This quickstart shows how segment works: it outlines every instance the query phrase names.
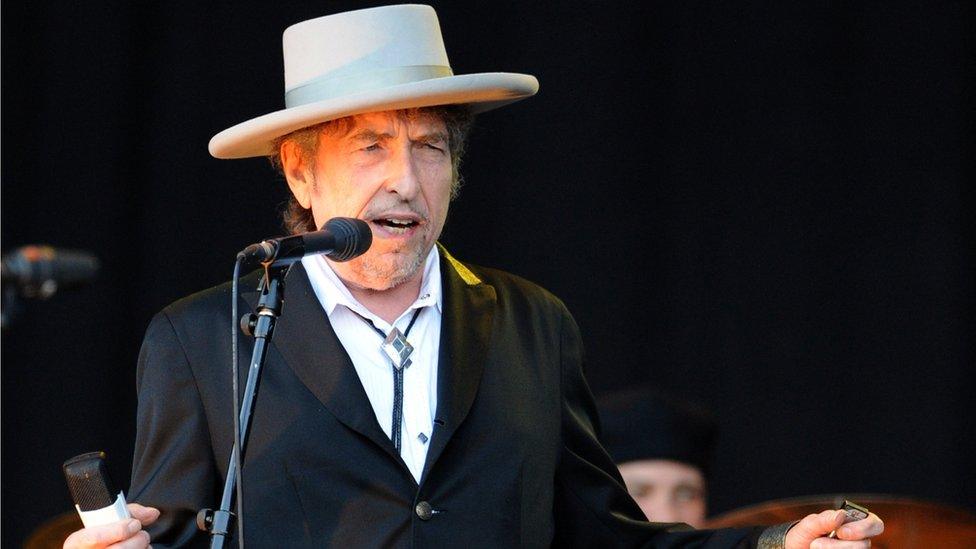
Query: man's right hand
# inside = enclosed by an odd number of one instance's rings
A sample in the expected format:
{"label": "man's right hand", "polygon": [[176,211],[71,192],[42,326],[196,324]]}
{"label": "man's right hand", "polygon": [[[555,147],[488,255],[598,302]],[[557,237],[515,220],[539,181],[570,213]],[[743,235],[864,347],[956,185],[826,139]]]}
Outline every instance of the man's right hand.
{"label": "man's right hand", "polygon": [[132,549],[149,547],[150,537],[142,528],[156,521],[160,514],[160,510],[150,507],[146,507],[135,503],[131,503],[126,506],[132,518],[105,525],[81,529],[72,533],[64,542],[64,549],[100,549],[110,547],[114,549]]}

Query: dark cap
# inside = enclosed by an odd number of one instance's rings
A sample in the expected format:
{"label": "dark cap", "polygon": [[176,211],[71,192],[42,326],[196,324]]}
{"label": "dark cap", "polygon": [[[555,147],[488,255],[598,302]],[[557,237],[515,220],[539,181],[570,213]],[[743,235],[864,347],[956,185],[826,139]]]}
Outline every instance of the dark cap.
{"label": "dark cap", "polygon": [[602,428],[601,441],[616,463],[640,460],[667,459],[697,466],[707,476],[712,451],[717,433],[716,423],[707,409],[693,402],[667,396],[645,388],[638,388],[603,395],[597,399]]}

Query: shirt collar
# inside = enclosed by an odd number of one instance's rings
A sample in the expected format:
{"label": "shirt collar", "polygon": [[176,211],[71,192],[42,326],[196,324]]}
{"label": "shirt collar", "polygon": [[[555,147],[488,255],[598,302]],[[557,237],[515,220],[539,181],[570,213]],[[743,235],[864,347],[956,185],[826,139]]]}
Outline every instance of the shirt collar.
{"label": "shirt collar", "polygon": [[[327,314],[331,317],[338,305],[342,305],[364,316],[370,317],[374,316],[359,302],[353,296],[329,264],[324,255],[319,254],[305,257],[301,260],[315,291]],[[439,313],[442,312],[442,295],[440,261],[439,248],[435,245],[428,254],[423,268],[422,283],[418,297],[414,303],[410,306],[410,310],[434,305]]]}

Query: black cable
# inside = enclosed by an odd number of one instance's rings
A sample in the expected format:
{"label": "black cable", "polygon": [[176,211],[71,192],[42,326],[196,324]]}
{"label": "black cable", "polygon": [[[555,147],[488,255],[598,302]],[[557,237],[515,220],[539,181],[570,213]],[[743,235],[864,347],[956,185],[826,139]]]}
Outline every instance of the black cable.
{"label": "black cable", "polygon": [[233,400],[234,408],[233,412],[234,434],[233,459],[237,473],[236,482],[237,516],[236,521],[237,527],[238,545],[239,549],[244,549],[243,527],[242,470],[240,455],[241,440],[240,433],[240,422],[239,418],[240,410],[238,380],[239,376],[238,337],[239,324],[238,319],[238,306],[240,269],[245,257],[243,253],[239,253],[236,258],[232,282],[232,311],[231,318],[233,394]]}

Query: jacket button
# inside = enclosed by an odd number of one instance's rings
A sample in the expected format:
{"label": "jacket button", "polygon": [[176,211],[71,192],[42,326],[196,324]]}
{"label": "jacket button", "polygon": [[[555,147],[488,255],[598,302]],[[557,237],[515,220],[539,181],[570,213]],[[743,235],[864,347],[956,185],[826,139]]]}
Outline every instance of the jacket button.
{"label": "jacket button", "polygon": [[433,510],[430,504],[426,501],[421,501],[416,505],[415,510],[416,515],[422,520],[426,521],[431,519],[433,515]]}

